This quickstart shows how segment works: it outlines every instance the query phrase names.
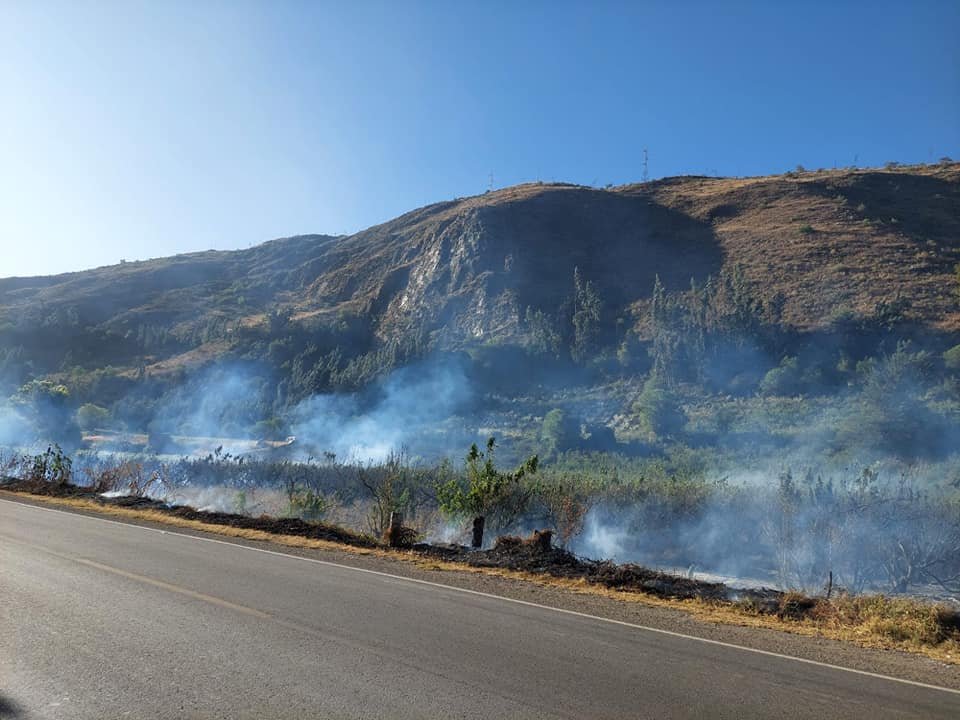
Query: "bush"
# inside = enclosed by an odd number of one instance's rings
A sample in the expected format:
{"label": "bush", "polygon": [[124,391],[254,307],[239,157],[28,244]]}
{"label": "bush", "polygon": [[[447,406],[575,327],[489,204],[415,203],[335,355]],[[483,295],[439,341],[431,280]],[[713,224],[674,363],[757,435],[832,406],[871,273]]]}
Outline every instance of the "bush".
{"label": "bush", "polygon": [[91,403],[88,403],[81,406],[76,413],[76,421],[78,426],[83,430],[91,430],[95,428],[106,426],[109,422],[111,417],[109,410]]}
{"label": "bush", "polygon": [[322,494],[307,489],[298,491],[289,496],[288,515],[298,517],[306,521],[319,521],[329,511],[331,504]]}
{"label": "bush", "polygon": [[577,448],[580,444],[581,436],[579,423],[561,409],[552,409],[545,416],[541,428],[540,439],[545,457],[554,457],[560,453],[568,450]]}
{"label": "bush", "polygon": [[43,453],[32,457],[27,478],[33,482],[43,482],[63,486],[69,484],[72,477],[72,459],[66,455],[58,445],[52,445]]}
{"label": "bush", "polygon": [[944,352],[942,357],[944,364],[948,369],[956,371],[956,370],[960,370],[960,345],[956,345]]}
{"label": "bush", "polygon": [[280,418],[274,417],[267,420],[261,420],[254,425],[253,432],[256,437],[263,440],[272,440],[276,441],[286,439],[290,434],[288,425]]}
{"label": "bush", "polygon": [[797,357],[785,357],[778,367],[774,368],[767,372],[760,384],[759,391],[762,396],[793,396],[802,393],[802,376]]}
{"label": "bush", "polygon": [[81,435],[74,419],[74,414],[70,405],[70,392],[66,386],[48,381],[34,380],[21,387],[11,401],[17,413],[27,420],[28,426],[22,434],[23,439],[29,439],[31,435],[37,440],[44,442],[54,441],[68,450],[72,450],[80,445]]}
{"label": "bush", "polygon": [[672,435],[682,431],[686,423],[687,418],[679,403],[679,399],[658,373],[652,373],[645,383],[641,393],[634,405],[634,410],[640,415],[650,432],[658,436]]}
{"label": "bush", "polygon": [[581,478],[575,477],[555,482],[541,482],[537,490],[538,500],[543,506],[546,518],[555,528],[562,547],[567,548],[573,539],[583,531],[587,514],[592,504],[587,483]]}
{"label": "bush", "polygon": [[367,467],[358,469],[358,479],[368,492],[372,501],[368,516],[368,528],[375,537],[383,537],[388,535],[391,525],[391,517],[395,512],[404,513],[409,511],[411,504],[412,487],[415,475],[404,452],[392,452],[381,467]]}
{"label": "bush", "polygon": [[837,440],[844,447],[875,447],[902,458],[913,458],[940,454],[950,449],[945,418],[929,408],[923,397],[930,385],[933,359],[927,351],[913,351],[908,342],[899,343],[895,352],[878,358],[870,358],[857,363],[857,371],[861,378],[862,390],[839,427]]}

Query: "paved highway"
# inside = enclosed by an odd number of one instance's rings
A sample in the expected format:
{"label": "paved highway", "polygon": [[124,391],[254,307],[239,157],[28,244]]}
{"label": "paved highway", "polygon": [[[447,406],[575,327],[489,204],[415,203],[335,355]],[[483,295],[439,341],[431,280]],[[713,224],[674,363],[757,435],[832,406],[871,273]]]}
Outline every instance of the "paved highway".
{"label": "paved highway", "polygon": [[594,718],[960,718],[960,694],[791,659],[409,579],[65,513],[0,500],[0,718],[344,718]]}

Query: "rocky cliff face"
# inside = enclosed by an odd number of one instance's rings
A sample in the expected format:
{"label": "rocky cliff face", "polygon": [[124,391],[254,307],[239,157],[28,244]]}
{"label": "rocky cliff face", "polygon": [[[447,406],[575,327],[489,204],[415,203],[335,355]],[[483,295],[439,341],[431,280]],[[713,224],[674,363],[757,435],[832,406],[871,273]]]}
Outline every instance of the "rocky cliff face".
{"label": "rocky cliff face", "polygon": [[341,272],[321,276],[309,287],[310,302],[325,305],[348,304],[376,318],[377,333],[385,338],[416,326],[466,339],[501,338],[515,333],[527,306],[551,312],[571,295],[574,267],[598,286],[606,303],[623,311],[635,300],[648,294],[658,273],[665,283],[680,286],[718,271],[722,265],[721,250],[708,224],[659,205],[641,193],[618,193],[568,186],[525,185],[458,202],[434,206],[343,240],[337,247]]}

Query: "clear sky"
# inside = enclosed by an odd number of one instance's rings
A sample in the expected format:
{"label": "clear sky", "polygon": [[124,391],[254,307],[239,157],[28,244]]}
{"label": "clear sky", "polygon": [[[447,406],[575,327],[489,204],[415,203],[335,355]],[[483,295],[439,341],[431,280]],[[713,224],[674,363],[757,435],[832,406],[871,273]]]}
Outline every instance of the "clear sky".
{"label": "clear sky", "polygon": [[960,154],[960,2],[812,2],[565,2],[558,0],[391,2],[174,1],[0,0],[0,276],[52,273],[209,248],[239,248],[289,234],[353,232],[427,203],[482,192],[492,181],[495,187],[538,179],[601,185],[640,180],[643,148],[649,148],[649,177],[683,174],[749,175],[807,168],[931,161]]}

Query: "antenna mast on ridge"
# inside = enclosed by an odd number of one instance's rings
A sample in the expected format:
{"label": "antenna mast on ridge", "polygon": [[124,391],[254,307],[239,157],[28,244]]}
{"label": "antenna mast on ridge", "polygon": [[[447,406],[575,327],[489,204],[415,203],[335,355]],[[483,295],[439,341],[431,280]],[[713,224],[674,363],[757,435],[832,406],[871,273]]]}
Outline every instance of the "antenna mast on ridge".
{"label": "antenna mast on ridge", "polygon": [[643,153],[642,179],[644,183],[648,182],[648,152],[647,148],[643,148]]}

